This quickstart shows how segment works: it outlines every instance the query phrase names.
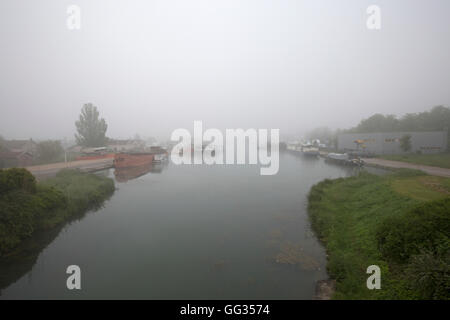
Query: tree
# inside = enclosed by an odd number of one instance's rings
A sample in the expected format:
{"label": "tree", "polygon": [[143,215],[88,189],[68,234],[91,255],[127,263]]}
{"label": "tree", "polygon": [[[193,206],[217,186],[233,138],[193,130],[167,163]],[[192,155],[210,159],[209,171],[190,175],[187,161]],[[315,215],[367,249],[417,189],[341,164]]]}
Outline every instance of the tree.
{"label": "tree", "polygon": [[405,152],[407,152],[411,150],[411,135],[408,134],[403,136],[400,139],[400,148]]}
{"label": "tree", "polygon": [[60,141],[54,140],[46,140],[48,141],[43,141],[39,143],[38,142],[37,148],[39,160],[40,163],[47,163],[61,160],[64,150],[62,146]]}
{"label": "tree", "polygon": [[4,147],[4,142],[5,142],[4,138],[0,135],[0,150],[1,152]]}
{"label": "tree", "polygon": [[364,119],[355,127],[345,131],[351,133],[391,132],[418,131],[447,131],[448,141],[447,147],[450,152],[450,132],[449,128],[450,124],[450,108],[443,106],[435,106],[429,111],[417,113],[409,113],[398,119],[392,115],[388,115],[376,114],[366,119]]}
{"label": "tree", "polygon": [[353,132],[365,133],[382,132],[389,132],[396,131],[399,121],[394,115],[388,115],[376,114],[361,121],[357,127],[352,129]]}
{"label": "tree", "polygon": [[107,130],[107,124],[103,118],[99,119],[99,113],[96,106],[90,103],[84,105],[79,116],[79,120],[75,122],[76,127],[78,132],[75,136],[78,144],[82,146],[89,147],[99,147],[104,146],[107,140],[105,134]]}

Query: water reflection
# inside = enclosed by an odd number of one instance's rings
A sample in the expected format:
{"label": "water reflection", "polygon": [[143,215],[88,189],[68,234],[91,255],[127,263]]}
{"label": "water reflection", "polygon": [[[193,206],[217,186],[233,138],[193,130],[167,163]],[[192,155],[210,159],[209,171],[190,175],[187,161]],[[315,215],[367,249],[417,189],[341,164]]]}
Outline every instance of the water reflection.
{"label": "water reflection", "polygon": [[116,168],[114,172],[115,177],[117,182],[122,182],[120,183],[126,182],[130,180],[138,178],[145,175],[149,173],[161,173],[167,164],[161,163],[154,164],[150,163],[142,165],[124,168]]}
{"label": "water reflection", "polygon": [[[309,159],[281,153],[279,174],[272,176],[261,176],[257,166],[244,166],[170,165],[170,171],[162,164],[109,171],[121,185],[104,208],[95,214],[88,214],[62,231],[62,227],[28,240],[29,249],[20,257],[0,264],[0,285],[3,290],[2,299],[28,298],[91,299],[139,298],[152,299],[309,299],[313,296],[317,280],[326,278],[325,265],[326,257],[322,247],[312,233],[306,211],[306,197],[312,185],[326,178],[334,178],[352,175],[351,168],[329,166],[321,159]],[[83,290],[75,293],[65,288],[67,266],[75,263],[83,270]],[[111,286],[121,289],[111,291]]]}
{"label": "water reflection", "polygon": [[[19,279],[32,270],[41,254],[58,236],[61,232],[73,222],[81,220],[87,214],[84,212],[73,216],[63,223],[49,230],[44,230],[36,232],[29,238],[24,240],[20,245],[7,255],[0,258],[0,298],[2,295],[2,290],[14,283]],[[102,209],[104,204],[101,204],[91,208],[89,212],[94,212]],[[104,170],[98,174],[109,175],[109,170]]]}

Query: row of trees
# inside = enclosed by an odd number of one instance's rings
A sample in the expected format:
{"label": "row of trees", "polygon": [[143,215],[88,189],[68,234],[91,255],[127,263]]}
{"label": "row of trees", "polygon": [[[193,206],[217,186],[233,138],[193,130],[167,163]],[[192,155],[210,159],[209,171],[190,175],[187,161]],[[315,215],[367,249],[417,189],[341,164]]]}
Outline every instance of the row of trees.
{"label": "row of trees", "polygon": [[[450,107],[437,106],[428,111],[417,113],[410,113],[398,118],[394,115],[388,115],[376,114],[366,119],[364,119],[356,126],[350,129],[342,130],[344,129],[332,130],[326,127],[317,128],[309,132],[308,139],[319,139],[322,141],[328,141],[328,143],[336,147],[337,143],[337,135],[341,133],[362,133],[385,132],[397,132],[420,131],[442,131],[447,130],[448,134],[448,150],[450,150]],[[401,141],[403,150],[407,151],[410,144],[406,135]]]}
{"label": "row of trees", "polygon": [[417,113],[409,113],[398,119],[395,115],[388,115],[376,114],[368,118],[363,120],[355,127],[346,131],[349,132],[361,133],[380,132],[390,132],[413,131],[422,131],[445,130],[450,126],[450,108],[442,106],[437,106],[428,111]]}

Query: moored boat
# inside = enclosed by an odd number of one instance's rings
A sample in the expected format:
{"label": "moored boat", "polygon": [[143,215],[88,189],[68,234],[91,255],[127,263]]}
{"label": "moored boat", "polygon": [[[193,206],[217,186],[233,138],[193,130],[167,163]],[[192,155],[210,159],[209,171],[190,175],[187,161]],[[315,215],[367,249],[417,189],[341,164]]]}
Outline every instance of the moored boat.
{"label": "moored boat", "polygon": [[328,153],[327,157],[327,161],[328,160],[339,162],[344,162],[349,160],[349,155],[345,153]]}
{"label": "moored boat", "polygon": [[168,161],[168,157],[167,153],[162,153],[160,154],[155,154],[154,156],[153,163],[161,163],[166,162]]}
{"label": "moored boat", "polygon": [[77,157],[75,160],[96,160],[105,159],[114,158],[115,156],[115,154],[113,153],[106,153],[108,154],[92,155],[85,155]]}
{"label": "moored boat", "polygon": [[114,159],[114,167],[117,168],[125,168],[129,167],[140,166],[153,163],[154,158],[155,154],[153,153],[116,153]]}
{"label": "moored boat", "polygon": [[302,154],[306,156],[313,156],[315,157],[319,156],[319,148],[313,146],[309,146],[309,145],[307,146],[303,146],[302,149]]}
{"label": "moored boat", "polygon": [[160,163],[167,162],[168,160],[168,151],[163,148],[159,146],[152,146],[150,149],[150,153],[154,154],[153,163]]}
{"label": "moored boat", "polygon": [[152,169],[153,164],[151,163],[146,163],[146,164],[127,167],[122,167],[116,168],[114,173],[117,181],[120,182],[125,182],[129,180],[137,178],[146,174],[150,172]]}
{"label": "moored boat", "polygon": [[358,157],[351,157],[349,154],[345,153],[329,153],[326,157],[325,161],[333,162],[346,165],[359,166],[363,166],[365,162]]}

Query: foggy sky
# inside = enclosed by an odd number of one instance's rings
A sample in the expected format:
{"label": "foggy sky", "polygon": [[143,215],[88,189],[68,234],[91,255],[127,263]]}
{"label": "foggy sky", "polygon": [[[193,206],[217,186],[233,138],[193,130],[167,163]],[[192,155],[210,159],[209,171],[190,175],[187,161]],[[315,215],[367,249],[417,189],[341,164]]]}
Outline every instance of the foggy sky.
{"label": "foggy sky", "polygon": [[[74,123],[84,103],[90,102],[96,105],[109,125],[107,137],[128,138],[134,135],[168,137],[172,130],[182,127],[192,130],[193,120],[202,120],[205,128],[280,128],[282,133],[298,133],[319,126],[348,128],[374,113],[398,114],[424,111],[436,105],[450,105],[450,1],[446,0],[371,0],[308,0],[128,0],[52,0],[1,0],[0,9],[0,135],[9,138],[73,138],[75,131]],[[366,8],[373,3],[381,7],[382,27],[378,32],[366,29]],[[81,7],[81,30],[73,31],[66,28],[67,8],[72,3]]]}

